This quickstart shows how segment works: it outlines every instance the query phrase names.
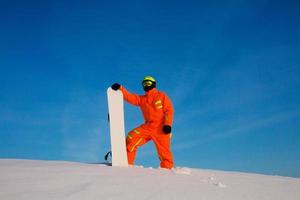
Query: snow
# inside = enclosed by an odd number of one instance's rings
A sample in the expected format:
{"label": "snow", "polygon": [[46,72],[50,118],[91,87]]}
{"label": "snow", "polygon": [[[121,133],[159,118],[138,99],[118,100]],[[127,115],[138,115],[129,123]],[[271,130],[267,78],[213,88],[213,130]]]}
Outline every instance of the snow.
{"label": "snow", "polygon": [[117,167],[113,167],[103,164],[89,164],[58,161],[44,161],[24,160],[0,159],[0,199],[7,200],[57,200],[61,199],[68,200],[80,200],[107,199],[112,200],[116,199],[129,200],[140,199],[138,200],[161,199],[165,200],[174,199],[224,200],[300,200],[300,179],[296,178],[229,172],[195,169],[184,167],[178,167],[172,170],[147,168],[132,166],[127,168]]}

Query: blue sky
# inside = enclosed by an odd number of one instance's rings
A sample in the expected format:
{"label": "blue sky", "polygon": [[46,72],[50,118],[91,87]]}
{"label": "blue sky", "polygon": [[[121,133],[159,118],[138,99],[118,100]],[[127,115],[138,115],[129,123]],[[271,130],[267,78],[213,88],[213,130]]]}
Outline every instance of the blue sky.
{"label": "blue sky", "polygon": [[[296,1],[212,1],[208,3],[203,1],[78,1],[33,1],[1,1],[0,12],[1,29],[0,36],[0,158],[13,158],[63,160],[98,163],[103,161],[103,155],[110,149],[107,116],[106,88],[115,82],[119,82],[133,92],[142,94],[141,79],[146,75],[153,75],[157,80],[158,89],[165,91],[172,99],[175,109],[172,146],[176,165],[181,166],[295,176],[300,177],[300,48],[300,4]],[[153,143],[149,143],[139,149],[135,164],[155,167],[159,164]],[[138,108],[125,104],[126,132],[144,122]]]}

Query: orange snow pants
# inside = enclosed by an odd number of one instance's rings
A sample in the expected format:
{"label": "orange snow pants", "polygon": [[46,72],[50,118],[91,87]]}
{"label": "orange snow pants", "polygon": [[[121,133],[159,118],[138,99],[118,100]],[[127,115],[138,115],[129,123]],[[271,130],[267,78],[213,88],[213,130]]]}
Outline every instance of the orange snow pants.
{"label": "orange snow pants", "polygon": [[174,163],[173,162],[173,157],[170,148],[171,138],[171,134],[164,134],[162,130],[161,129],[163,128],[151,128],[144,124],[139,127],[134,129],[128,133],[126,140],[128,163],[133,166],[137,149],[141,146],[152,140],[154,142],[158,155],[160,162],[160,167],[169,169],[173,168]]}

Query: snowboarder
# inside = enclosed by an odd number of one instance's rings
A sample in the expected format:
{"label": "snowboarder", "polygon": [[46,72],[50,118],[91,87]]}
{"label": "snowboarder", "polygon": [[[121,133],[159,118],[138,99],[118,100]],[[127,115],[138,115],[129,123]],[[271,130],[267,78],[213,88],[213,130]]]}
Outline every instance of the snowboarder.
{"label": "snowboarder", "polygon": [[156,82],[154,78],[150,76],[146,76],[142,81],[142,85],[146,95],[139,95],[128,92],[125,88],[118,83],[115,83],[110,87],[114,90],[121,90],[123,94],[125,100],[132,105],[139,106],[143,114],[145,122],[141,125],[135,128],[128,133],[126,140],[127,155],[128,159],[128,164],[133,165],[137,149],[141,146],[152,140],[155,144],[160,162],[160,167],[170,169],[174,166],[172,153],[170,147],[172,133],[171,132],[173,120],[173,112],[174,112],[172,104],[168,96],[164,93],[156,89]]}

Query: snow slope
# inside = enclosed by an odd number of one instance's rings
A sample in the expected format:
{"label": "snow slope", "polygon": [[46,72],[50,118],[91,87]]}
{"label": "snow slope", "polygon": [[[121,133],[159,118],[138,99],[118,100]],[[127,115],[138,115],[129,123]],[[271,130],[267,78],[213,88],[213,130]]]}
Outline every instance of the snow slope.
{"label": "snow slope", "polygon": [[56,200],[62,199],[67,200],[119,199],[126,200],[132,200],[136,199],[140,200],[157,199],[167,200],[172,199],[221,200],[300,200],[300,179],[284,177],[241,173],[225,172],[184,168],[177,168],[171,171],[162,169],[157,169],[137,167],[121,168],[108,166],[103,164],[87,164],[67,162],[49,161],[15,160],[2,159],[0,162],[0,200],[48,200],[46,199]]}

